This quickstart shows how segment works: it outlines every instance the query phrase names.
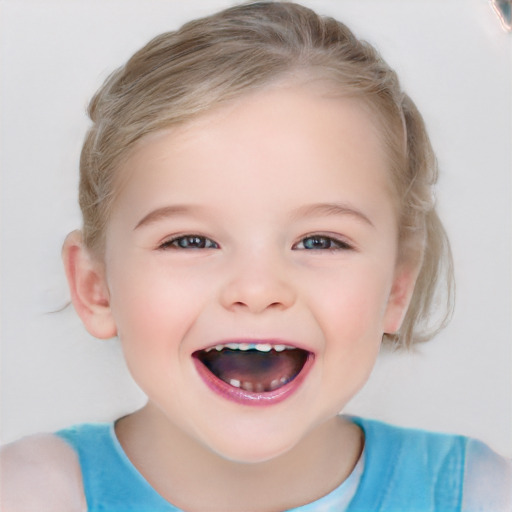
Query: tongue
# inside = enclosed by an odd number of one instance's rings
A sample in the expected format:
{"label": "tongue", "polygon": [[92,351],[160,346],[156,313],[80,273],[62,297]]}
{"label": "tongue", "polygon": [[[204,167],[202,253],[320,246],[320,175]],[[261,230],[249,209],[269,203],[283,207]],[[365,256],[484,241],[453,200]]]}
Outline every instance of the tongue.
{"label": "tongue", "polygon": [[307,352],[297,349],[278,352],[273,350],[265,353],[254,350],[242,351],[225,349],[219,352],[215,350],[207,352],[201,350],[197,355],[201,362],[215,375],[227,383],[236,387],[240,387],[248,391],[261,392],[277,389],[294,379],[301,370],[307,360]]}

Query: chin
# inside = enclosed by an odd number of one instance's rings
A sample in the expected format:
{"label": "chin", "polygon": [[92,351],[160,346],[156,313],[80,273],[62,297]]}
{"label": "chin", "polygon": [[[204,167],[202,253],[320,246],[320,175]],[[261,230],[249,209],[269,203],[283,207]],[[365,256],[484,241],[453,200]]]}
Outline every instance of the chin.
{"label": "chin", "polygon": [[232,438],[222,440],[209,444],[209,448],[218,456],[227,461],[240,464],[260,464],[275,460],[283,456],[292,450],[299,442],[299,440],[290,440],[287,435],[287,439],[276,439],[275,436],[269,435],[252,436],[248,435],[241,439]]}

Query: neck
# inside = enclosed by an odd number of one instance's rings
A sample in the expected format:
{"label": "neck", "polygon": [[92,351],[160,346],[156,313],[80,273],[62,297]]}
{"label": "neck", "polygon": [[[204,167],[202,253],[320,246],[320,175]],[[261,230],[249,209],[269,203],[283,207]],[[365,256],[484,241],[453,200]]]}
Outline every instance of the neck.
{"label": "neck", "polygon": [[188,511],[234,512],[242,510],[246,512],[270,512],[293,508],[316,500],[332,491],[346,479],[354,467],[362,451],[363,437],[359,428],[342,417],[335,417],[314,429],[289,451],[268,461],[257,463],[242,463],[225,459],[189,436],[173,424],[155,407],[149,404],[142,409],[116,422],[116,434],[130,460],[158,493],[174,505]]}

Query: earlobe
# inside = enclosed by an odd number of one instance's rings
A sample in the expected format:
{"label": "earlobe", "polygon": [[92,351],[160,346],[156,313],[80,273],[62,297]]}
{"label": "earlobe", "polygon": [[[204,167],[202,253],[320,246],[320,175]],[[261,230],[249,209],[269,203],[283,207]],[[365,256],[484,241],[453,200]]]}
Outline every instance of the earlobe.
{"label": "earlobe", "polygon": [[388,301],[384,321],[384,332],[388,334],[394,334],[399,330],[403,322],[409,306],[414,290],[419,271],[420,264],[410,264],[404,263],[397,268]]}
{"label": "earlobe", "polygon": [[105,339],[110,338],[116,335],[116,327],[110,306],[110,299],[103,266],[90,252],[83,244],[81,231],[73,231],[67,236],[63,246],[62,255],[64,265],[73,304],[84,325],[90,334],[98,338]]}

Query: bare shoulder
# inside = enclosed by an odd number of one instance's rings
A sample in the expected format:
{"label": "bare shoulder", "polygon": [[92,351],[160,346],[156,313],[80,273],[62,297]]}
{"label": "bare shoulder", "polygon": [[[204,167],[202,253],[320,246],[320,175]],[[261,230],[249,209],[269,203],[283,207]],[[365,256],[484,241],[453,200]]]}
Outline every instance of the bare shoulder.
{"label": "bare shoulder", "polygon": [[512,512],[512,461],[497,454],[482,442],[471,439],[468,444],[464,485],[463,511],[487,510],[495,512]]}
{"label": "bare shoulder", "polygon": [[13,443],[6,445],[0,450],[1,502],[0,509],[4,512],[85,512],[87,508],[83,490],[80,467],[77,456],[71,447],[61,439],[51,434],[40,434],[25,438]]}

